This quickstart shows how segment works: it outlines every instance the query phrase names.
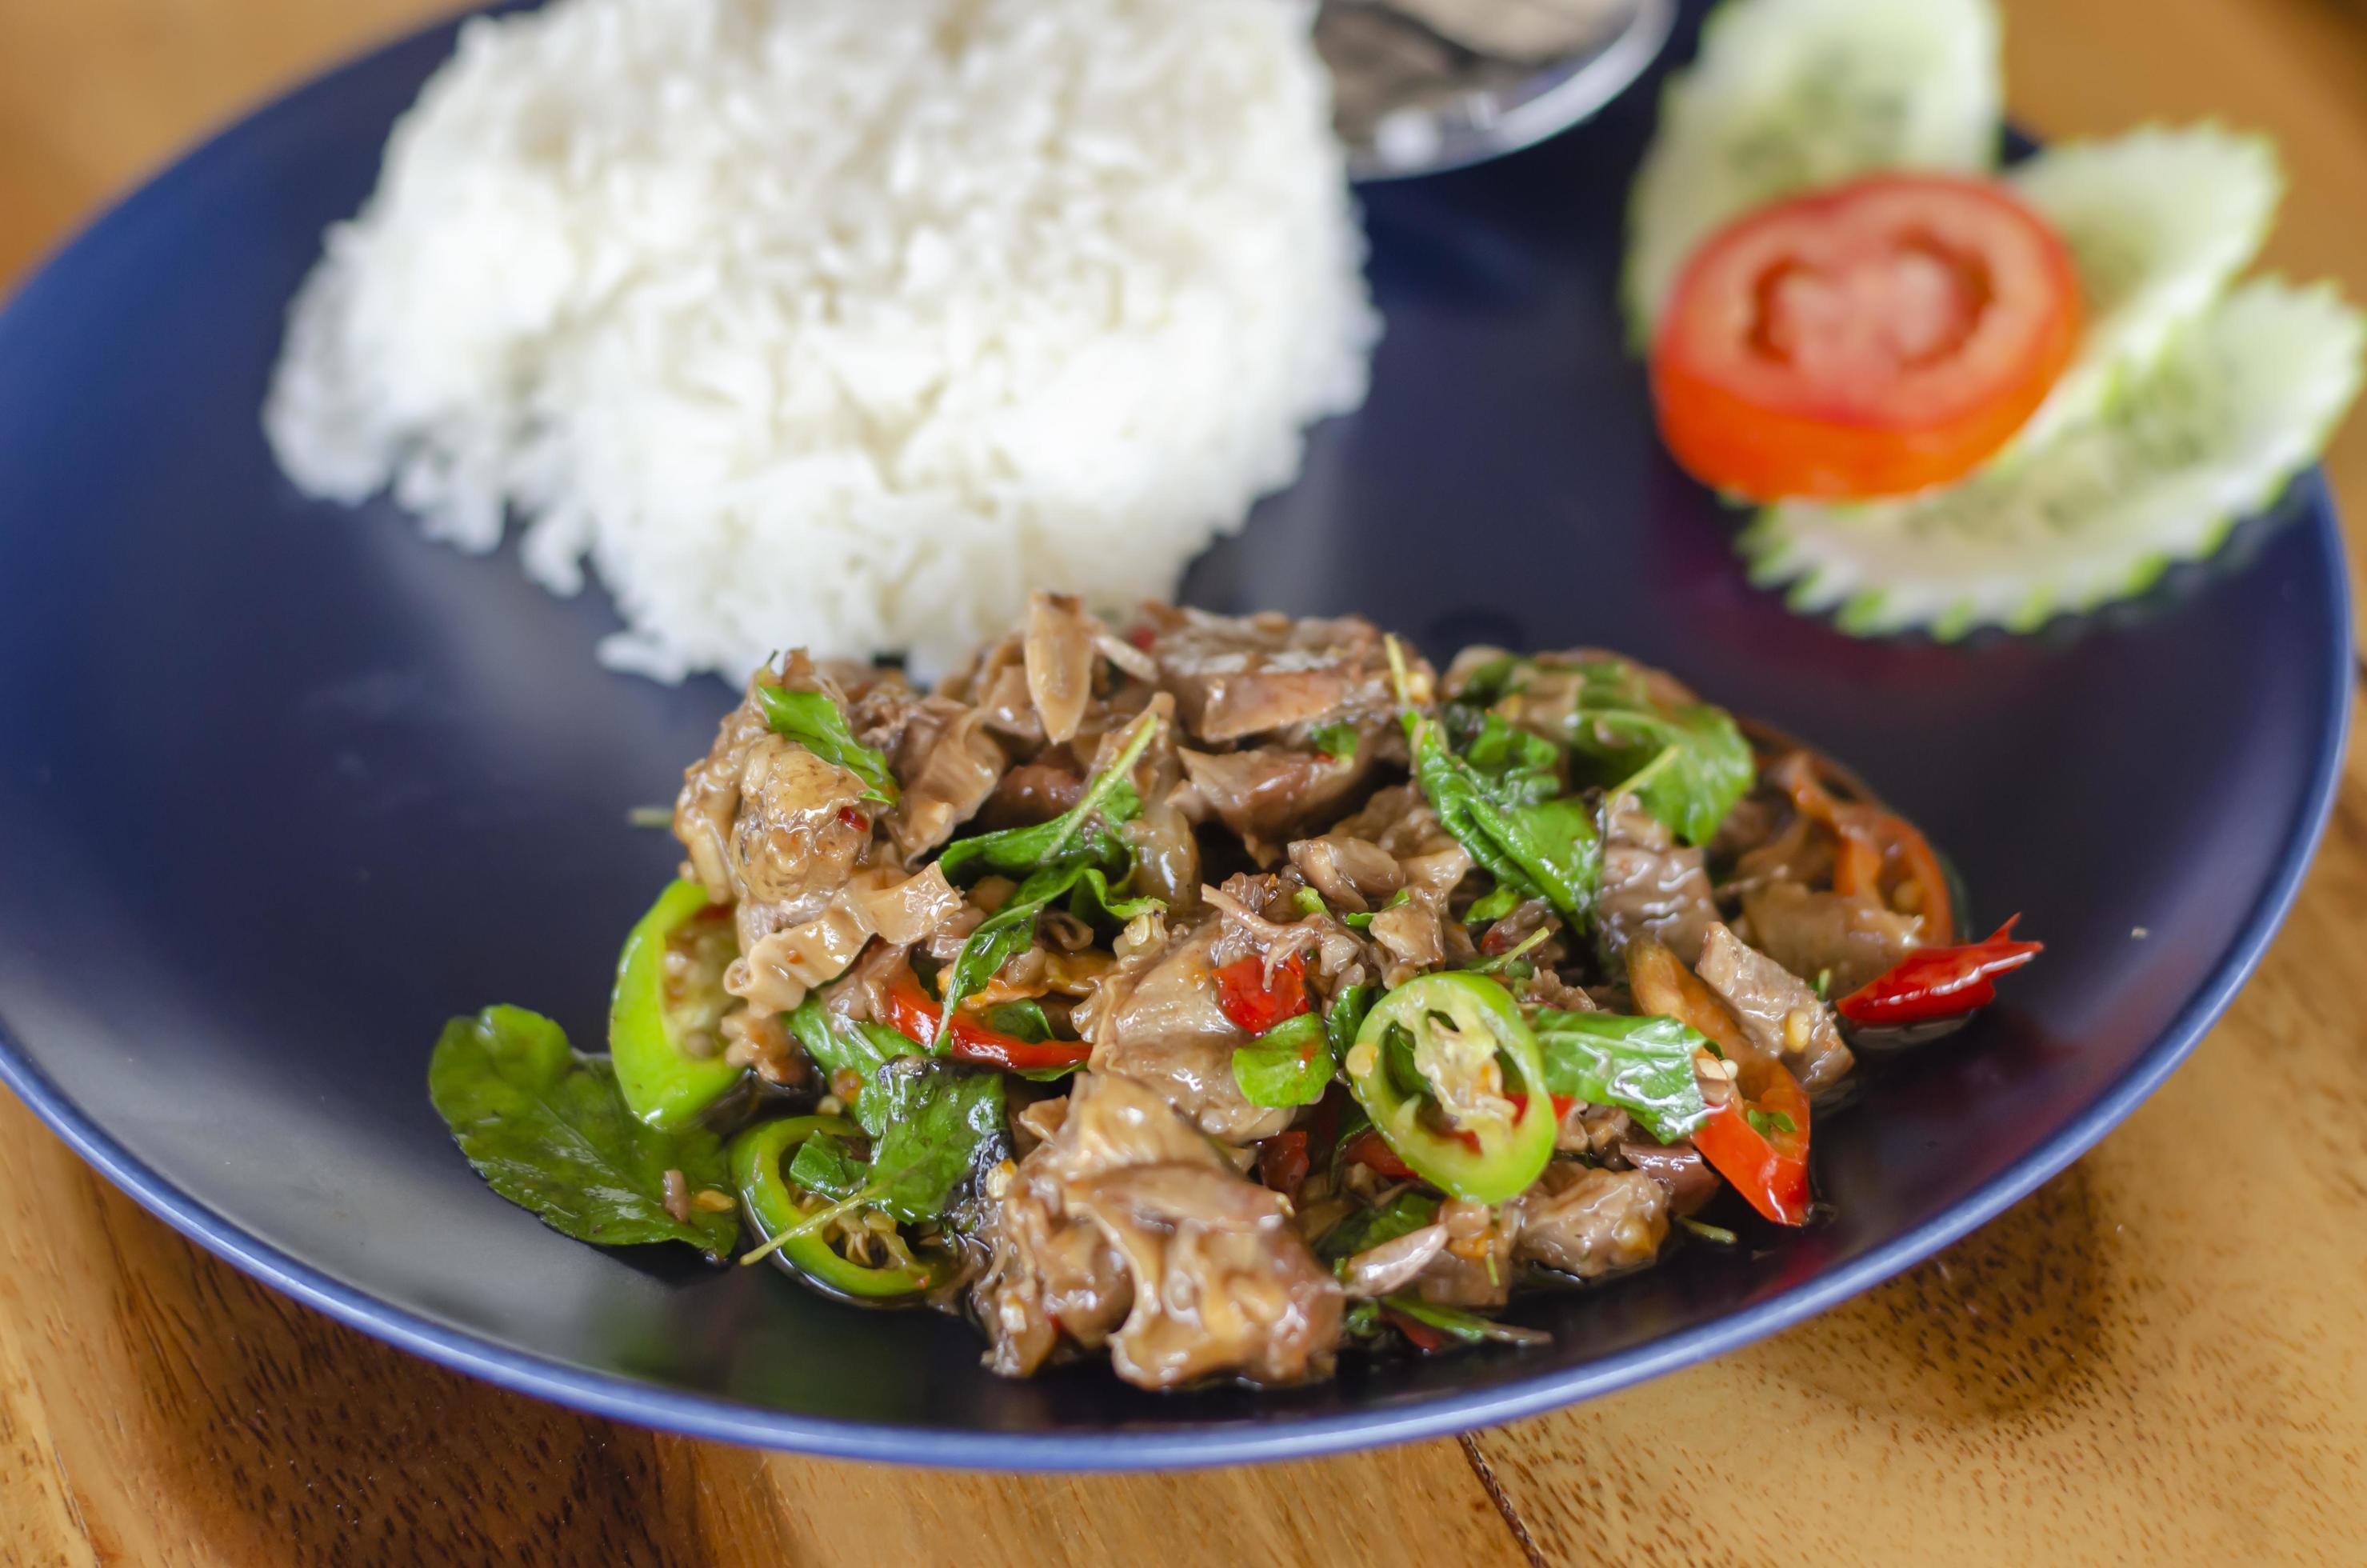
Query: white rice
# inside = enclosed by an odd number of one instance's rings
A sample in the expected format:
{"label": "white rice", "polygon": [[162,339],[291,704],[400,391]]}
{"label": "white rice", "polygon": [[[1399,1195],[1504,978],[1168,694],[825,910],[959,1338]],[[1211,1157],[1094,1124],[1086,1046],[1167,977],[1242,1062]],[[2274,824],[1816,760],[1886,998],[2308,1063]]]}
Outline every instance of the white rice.
{"label": "white rice", "polygon": [[533,14],[473,23],[390,140],[379,188],[356,220],[337,226],[296,303],[264,423],[281,464],[307,492],[353,504],[388,486],[430,534],[469,551],[493,550],[514,509],[527,572],[555,593],[578,592],[589,562],[629,626],[601,648],[606,663],[670,680],[704,667],[739,674],[788,643],[850,657],[899,650],[936,669],[1015,619],[1030,586],[1064,587],[1105,601],[1171,591],[1185,561],[1298,471],[1303,426],[1361,402],[1375,321],[1306,0],[560,0]]}

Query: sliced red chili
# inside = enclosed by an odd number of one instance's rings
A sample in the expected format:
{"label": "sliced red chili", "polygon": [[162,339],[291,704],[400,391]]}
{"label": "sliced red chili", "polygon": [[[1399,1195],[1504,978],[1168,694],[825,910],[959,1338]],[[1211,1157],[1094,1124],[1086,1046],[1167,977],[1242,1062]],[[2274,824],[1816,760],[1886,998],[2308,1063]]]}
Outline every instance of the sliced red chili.
{"label": "sliced red chili", "polygon": [[1725,1001],[1664,945],[1648,937],[1631,940],[1625,952],[1629,981],[1639,1011],[1674,1017],[1701,1033],[1716,1049],[1721,1068],[1729,1063],[1737,1076],[1713,1096],[1711,1116],[1696,1130],[1693,1141],[1703,1157],[1764,1216],[1779,1223],[1803,1224],[1808,1210],[1809,1108],[1806,1095],[1776,1056],[1754,1044]]}
{"label": "sliced red chili", "polygon": [[1343,1163],[1363,1164],[1383,1177],[1399,1180],[1415,1179],[1415,1172],[1406,1165],[1377,1131],[1368,1128],[1353,1137],[1342,1148],[1341,1157]]}
{"label": "sliced red chili", "polygon": [[1954,947],[1926,948],[1910,954],[1893,968],[1836,1003],[1836,1012],[1856,1023],[1878,1026],[1908,1024],[1959,1015],[1985,1006],[1996,996],[1990,977],[2028,963],[2044,949],[2040,942],[2010,940],[2018,914],[1984,942]]}
{"label": "sliced red chili", "polygon": [[1388,1308],[1381,1308],[1381,1315],[1400,1332],[1419,1350],[1426,1354],[1438,1352],[1448,1344],[1448,1338],[1444,1333],[1409,1315]]}
{"label": "sliced red chili", "polygon": [[886,989],[883,999],[889,1016],[882,1021],[924,1048],[934,1048],[941,1029],[946,1037],[945,1053],[956,1059],[1016,1073],[1083,1065],[1091,1053],[1088,1042],[1063,1040],[1028,1041],[991,1028],[968,1014],[957,1011],[949,1024],[943,1024],[943,1006],[924,994],[916,977],[907,971]]}
{"label": "sliced red chili", "polygon": [[1267,1187],[1296,1200],[1310,1169],[1308,1132],[1292,1130],[1262,1141],[1258,1147],[1258,1167],[1261,1178]]}
{"label": "sliced red chili", "polygon": [[1285,1020],[1311,1011],[1305,982],[1305,961],[1294,953],[1276,961],[1269,977],[1263,959],[1253,955],[1228,964],[1215,971],[1219,1006],[1228,1019],[1237,1028],[1253,1036],[1262,1035]]}
{"label": "sliced red chili", "polygon": [[1807,1159],[1810,1136],[1808,1099],[1795,1079],[1780,1064],[1767,1063],[1751,1072],[1750,1094],[1736,1091],[1712,1108],[1711,1116],[1695,1130],[1693,1142],[1704,1158],[1767,1219],[1788,1226],[1805,1223],[1810,1202]]}
{"label": "sliced red chili", "polygon": [[1813,760],[1806,753],[1794,753],[1772,769],[1772,777],[1789,792],[1800,815],[1829,828],[1836,837],[1832,889],[1842,895],[1866,897],[1886,903],[1882,885],[1884,875],[1894,864],[1900,881],[1912,884],[1925,937],[1942,947],[1954,940],[1954,896],[1936,855],[1920,831],[1904,818],[1873,805],[1838,801],[1817,775]]}

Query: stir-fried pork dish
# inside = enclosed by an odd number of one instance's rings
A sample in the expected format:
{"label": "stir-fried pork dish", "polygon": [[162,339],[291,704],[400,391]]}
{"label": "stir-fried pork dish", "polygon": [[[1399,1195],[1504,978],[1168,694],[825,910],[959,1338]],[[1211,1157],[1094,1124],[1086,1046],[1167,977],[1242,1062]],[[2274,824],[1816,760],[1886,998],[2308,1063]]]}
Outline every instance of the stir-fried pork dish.
{"label": "stir-fried pork dish", "polygon": [[608,1059],[574,1055],[549,1023],[513,1008],[452,1023],[432,1084],[466,1151],[499,1189],[571,1233],[612,1243],[670,1239],[774,1258],[820,1291],[868,1305],[929,1304],[970,1313],[1004,1375],[1091,1356],[1146,1388],[1223,1376],[1281,1384],[1327,1376],[1342,1348],[1535,1338],[1491,1315],[1526,1287],[1599,1279],[1652,1265],[1679,1235],[1731,1242],[1734,1225],[1807,1221],[1812,1110],[1852,1073],[1860,1051],[1928,1036],[1991,998],[1990,976],[2037,952],[2007,931],[1963,945],[1950,878],[1922,835],[1815,754],[1738,722],[1667,676],[1608,653],[1466,650],[1442,673],[1362,619],[1233,618],[1154,604],[1118,622],[1040,594],[1023,625],[931,692],[892,670],[781,658],[758,674],[685,779],[671,821],[685,861],[620,961]]}

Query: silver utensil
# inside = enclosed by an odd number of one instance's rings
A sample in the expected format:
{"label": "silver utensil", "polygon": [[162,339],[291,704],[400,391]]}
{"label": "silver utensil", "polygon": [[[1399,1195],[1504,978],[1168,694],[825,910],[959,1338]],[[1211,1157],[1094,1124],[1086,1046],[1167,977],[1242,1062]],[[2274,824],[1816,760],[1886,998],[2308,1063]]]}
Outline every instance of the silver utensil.
{"label": "silver utensil", "polygon": [[1674,22],[1675,0],[1321,0],[1315,40],[1335,79],[1335,121],[1348,149],[1350,177],[1361,181],[1401,178],[1459,168],[1516,151],[1591,116],[1632,83],[1663,48]]}

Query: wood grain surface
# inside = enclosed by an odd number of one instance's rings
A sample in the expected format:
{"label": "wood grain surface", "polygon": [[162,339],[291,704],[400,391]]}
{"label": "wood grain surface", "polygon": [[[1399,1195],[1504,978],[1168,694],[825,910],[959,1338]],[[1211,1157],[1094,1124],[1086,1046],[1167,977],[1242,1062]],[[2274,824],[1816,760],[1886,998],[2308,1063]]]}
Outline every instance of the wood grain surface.
{"label": "wood grain surface", "polygon": [[[1476,1436],[1316,1463],[1159,1478],[945,1477],[757,1454],[588,1419],[436,1369],[302,1310],[197,1251],[92,1175],[14,1101],[0,1096],[0,1563],[384,1563],[1353,1562],[1357,1564],[2367,1562],[2367,998],[2350,983],[2367,916],[2367,744],[2355,744],[2333,828],[2292,921],[2234,1011],[2163,1091],[2063,1177],[1934,1262],[1819,1320],[1727,1358],[1583,1407]],[[0,283],[198,132],[319,64],[443,9],[430,0],[0,0]],[[2048,136],[2216,115],[2279,136],[2293,181],[2270,262],[2296,277],[2333,276],[2367,301],[2367,21],[2333,0],[2010,0],[2010,79],[2017,115]],[[2330,458],[2339,493],[2367,498],[2367,422],[2353,420]]]}

